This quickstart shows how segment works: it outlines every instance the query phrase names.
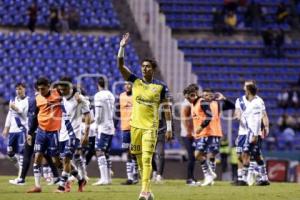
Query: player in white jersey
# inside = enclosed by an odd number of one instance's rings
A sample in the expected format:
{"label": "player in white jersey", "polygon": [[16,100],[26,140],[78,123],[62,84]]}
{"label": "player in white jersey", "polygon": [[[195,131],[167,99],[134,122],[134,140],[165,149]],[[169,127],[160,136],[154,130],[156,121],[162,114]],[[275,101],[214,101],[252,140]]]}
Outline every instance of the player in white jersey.
{"label": "player in white jersey", "polygon": [[[258,185],[269,185],[266,173],[266,169],[261,153],[261,142],[262,138],[268,135],[269,129],[269,123],[268,118],[265,107],[264,101],[260,97],[256,95],[257,89],[254,81],[246,81],[244,87],[246,95],[243,96],[237,99],[236,104],[236,112],[235,114],[236,118],[240,120],[240,124],[239,128],[238,137],[236,141],[237,151],[239,158],[238,180],[237,185],[252,185],[255,183],[254,174],[254,167],[252,163],[249,168],[251,156],[257,162],[259,170],[261,175],[261,179],[259,180]],[[263,125],[264,129],[260,130]]]}
{"label": "player in white jersey", "polygon": [[[19,168],[18,177],[19,178],[21,174],[23,163],[23,154],[24,146],[26,141],[26,137],[28,126],[28,116],[27,118],[29,103],[29,98],[25,95],[26,90],[26,86],[22,83],[17,83],[15,89],[16,87],[16,97],[12,100],[10,100],[9,107],[9,111],[6,118],[5,126],[3,132],[3,136],[6,137],[9,135],[8,141],[7,152],[10,160],[14,162],[17,167]],[[11,180],[8,182],[12,182],[15,180]]]}
{"label": "player in white jersey", "polygon": [[[69,192],[68,186],[66,187],[66,183],[70,175],[75,176],[78,180],[78,192],[82,192],[83,188],[86,183],[85,176],[85,168],[82,160],[81,153],[81,147],[88,144],[88,139],[90,120],[90,114],[89,103],[86,98],[78,93],[75,88],[73,88],[71,83],[71,79],[67,77],[63,77],[60,81],[58,85],[58,89],[63,97],[62,102],[62,123],[60,132],[59,136],[60,146],[60,155],[63,159],[63,170],[61,178],[57,192]],[[82,117],[84,117],[85,125],[84,136],[82,137],[80,128],[82,121]],[[71,171],[71,159],[78,170]]]}
{"label": "player in white jersey", "polygon": [[109,158],[109,151],[111,146],[112,138],[115,132],[114,124],[113,119],[115,103],[115,99],[112,93],[106,89],[105,90],[106,86],[104,78],[100,77],[98,81],[98,94],[97,92],[94,98],[95,112],[95,120],[97,131],[96,142],[95,146],[97,159],[101,177],[97,182],[92,185],[104,185],[111,184],[111,173],[110,175],[111,167],[111,162]]}

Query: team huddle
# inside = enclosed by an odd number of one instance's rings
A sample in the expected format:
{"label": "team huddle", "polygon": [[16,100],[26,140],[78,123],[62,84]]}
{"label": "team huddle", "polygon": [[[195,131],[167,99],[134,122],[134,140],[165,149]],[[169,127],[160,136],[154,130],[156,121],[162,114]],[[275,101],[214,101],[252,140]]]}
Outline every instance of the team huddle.
{"label": "team huddle", "polygon": [[[92,185],[108,185],[112,183],[112,164],[109,154],[113,136],[115,132],[114,120],[116,100],[114,96],[107,88],[106,78],[98,78],[98,90],[92,102],[73,86],[72,81],[69,77],[64,77],[52,84],[47,78],[41,77],[36,82],[35,86],[36,94],[34,98],[27,97],[25,93],[26,86],[22,83],[16,85],[16,98],[11,100],[3,134],[9,135],[8,156],[19,168],[18,178],[8,181],[13,184],[20,185],[25,184],[25,178],[33,156],[33,170],[35,186],[27,192],[34,193],[42,192],[41,183],[42,167],[46,162],[51,170],[54,183],[58,185],[56,192],[70,192],[70,178],[78,181],[78,191],[82,192],[88,180],[86,168],[92,157],[96,156],[101,178]],[[221,137],[222,139],[221,115],[224,110],[235,110],[235,117],[240,123],[236,146],[239,157],[239,164],[237,185],[269,185],[263,158],[260,151],[262,139],[268,135],[269,124],[263,100],[256,95],[257,89],[254,81],[245,81],[245,95],[237,100],[235,105],[220,93],[215,93],[211,90],[207,89],[200,93],[197,85],[192,84],[185,88],[183,92],[185,100],[181,113],[182,127],[191,139],[192,156],[200,163],[204,176],[203,182],[198,182],[191,177],[191,184],[204,186],[213,185],[216,178],[216,157],[219,152]],[[152,172],[152,161],[156,146],[158,135],[160,109],[163,113],[166,126],[165,135],[165,140],[172,140],[172,123],[171,99],[166,85],[160,81],[153,79],[156,65],[153,59],[144,59],[141,66],[142,78],[136,76],[124,65],[125,47],[129,40],[128,32],[122,38],[118,55],[118,65],[120,72],[125,80],[124,92],[119,97],[121,127],[123,139],[122,148],[128,152],[128,158],[126,163],[127,179],[125,185],[136,184],[140,179],[142,187],[138,200],[145,200],[154,199],[150,184]]]}

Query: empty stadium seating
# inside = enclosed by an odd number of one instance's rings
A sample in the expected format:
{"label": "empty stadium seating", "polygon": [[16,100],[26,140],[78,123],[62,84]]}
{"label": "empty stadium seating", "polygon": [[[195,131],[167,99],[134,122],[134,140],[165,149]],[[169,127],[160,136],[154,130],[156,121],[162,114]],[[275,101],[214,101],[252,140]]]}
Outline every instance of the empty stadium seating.
{"label": "empty stadium seating", "polygon": [[[115,11],[110,0],[89,1],[81,0],[61,0],[57,1],[53,0],[37,0],[38,11],[37,26],[48,26],[49,11],[50,7],[55,6],[60,9],[63,5],[66,9],[70,6],[75,8],[79,10],[80,16],[80,26],[86,28],[96,27],[109,28],[118,28],[120,24]],[[27,10],[33,1],[34,0],[2,0],[0,8],[0,24],[3,25],[24,26],[28,23]]]}
{"label": "empty stadium seating", "polygon": [[[100,36],[86,36],[79,34],[75,35],[43,34],[19,34],[12,33],[8,34],[0,34],[0,44],[2,47],[0,50],[0,64],[1,82],[0,95],[7,99],[14,95],[14,83],[24,80],[27,83],[32,86],[33,83],[38,76],[44,75],[48,76],[51,80],[56,80],[62,75],[68,75],[74,77],[84,74],[93,74],[98,73],[107,75],[111,87],[114,82],[122,79],[118,71],[116,63],[116,54],[118,50],[119,36],[108,37]],[[133,67],[133,71],[137,73],[138,58],[133,48],[129,45],[127,52],[128,56],[128,64]],[[84,82],[88,94],[92,94],[96,92],[96,84],[91,84],[92,78]],[[4,75],[10,74],[9,77]]]}
{"label": "empty stadium seating", "polygon": [[[221,10],[224,2],[223,0],[167,0],[158,0],[160,6],[160,10],[165,14],[166,18],[167,25],[171,27],[174,30],[211,30],[213,26],[212,24],[213,18],[213,12],[215,8]],[[258,1],[265,7],[267,13],[266,20],[269,27],[277,27],[277,24],[274,23],[275,19],[276,7],[282,0],[262,0]],[[245,8],[240,7],[237,11],[238,25],[238,29],[245,31],[250,30],[250,28],[245,26],[244,19]],[[285,23],[279,26],[285,30],[290,30],[289,24]],[[284,2],[289,3],[289,0],[285,0]]]}

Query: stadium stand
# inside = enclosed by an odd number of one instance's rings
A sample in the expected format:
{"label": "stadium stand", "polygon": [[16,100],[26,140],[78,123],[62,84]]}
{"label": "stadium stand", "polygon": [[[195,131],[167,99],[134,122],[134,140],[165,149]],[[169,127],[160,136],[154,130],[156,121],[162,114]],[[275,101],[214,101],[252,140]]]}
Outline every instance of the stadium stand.
{"label": "stadium stand", "polygon": [[[50,12],[50,8],[53,6],[59,9],[63,8],[67,9],[71,8],[78,9],[80,14],[80,20],[79,24],[81,28],[119,28],[120,24],[115,11],[114,11],[112,3],[110,0],[93,1],[77,0],[64,1],[64,0],[57,1],[51,0],[38,0],[36,1],[38,9],[37,26],[47,26]],[[0,24],[7,26],[25,26],[28,20],[27,11],[28,7],[32,4],[33,0],[5,0],[1,1],[0,12]]]}
{"label": "stadium stand", "polygon": [[[19,34],[13,33],[6,34],[0,33],[1,57],[1,82],[4,83],[0,89],[1,96],[8,100],[14,93],[14,83],[18,82],[23,80],[31,86],[34,82],[36,76],[47,75],[52,80],[57,80],[60,75],[68,75],[75,77],[82,74],[95,73],[105,74],[112,78],[108,79],[111,87],[114,81],[122,80],[117,69],[115,55],[118,49],[119,36],[108,37],[100,36],[85,36],[80,34],[74,35],[68,34],[64,35],[54,34],[29,34],[23,33]],[[127,49],[128,55],[128,65],[133,67],[133,71],[137,73],[138,62],[138,58],[132,46]],[[87,93],[91,95],[96,92],[96,86],[87,82]],[[5,76],[5,74],[11,74],[11,77]]]}
{"label": "stadium stand", "polygon": [[[216,10],[223,11],[224,0],[211,0],[207,1],[191,0],[158,0],[160,7],[161,12],[165,13],[166,19],[166,23],[174,30],[204,30],[208,31],[212,30],[213,26],[213,12]],[[281,2],[289,3],[288,0],[262,0],[258,2],[265,8],[266,12],[266,20],[264,25],[268,25],[268,27],[276,27],[278,26],[275,22],[275,14],[277,9],[277,5]],[[244,17],[246,9],[246,7],[238,7],[237,12],[238,30],[247,31],[251,30],[250,27],[246,26],[244,22],[245,21]],[[290,30],[290,26],[285,22],[279,26],[286,30]]]}

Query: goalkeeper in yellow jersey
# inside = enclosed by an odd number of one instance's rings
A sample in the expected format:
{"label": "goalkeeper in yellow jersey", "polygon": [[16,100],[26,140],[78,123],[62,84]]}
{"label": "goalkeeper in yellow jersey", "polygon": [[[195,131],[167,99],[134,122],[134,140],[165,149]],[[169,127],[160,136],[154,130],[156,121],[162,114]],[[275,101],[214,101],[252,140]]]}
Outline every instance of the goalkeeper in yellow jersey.
{"label": "goalkeeper in yellow jersey", "polygon": [[155,69],[157,65],[155,61],[151,59],[143,59],[141,69],[143,77],[139,78],[132,73],[124,64],[125,47],[129,40],[129,33],[126,33],[120,42],[120,48],[118,54],[118,67],[125,80],[132,82],[132,93],[133,105],[131,119],[131,141],[130,150],[132,154],[136,155],[137,160],[142,181],[142,189],[138,200],[153,200],[154,197],[150,189],[150,178],[152,171],[152,165],[151,167],[153,152],[154,154],[157,138],[157,132],[159,123],[159,107],[163,105],[163,110],[165,115],[167,128],[166,135],[166,139],[170,140],[172,137],[171,114],[170,101],[168,93],[168,88],[161,82],[153,78]]}

